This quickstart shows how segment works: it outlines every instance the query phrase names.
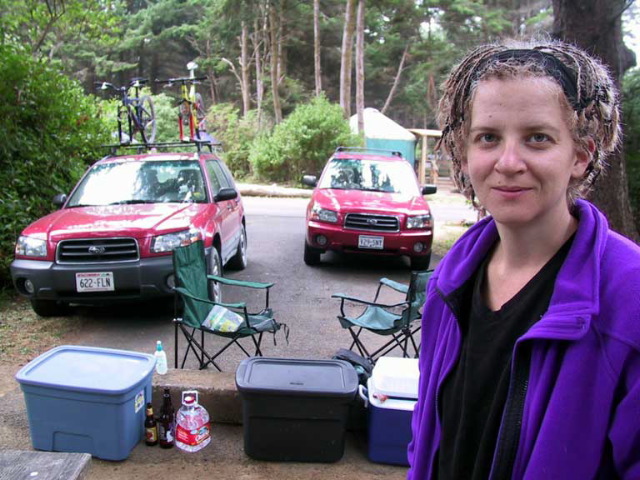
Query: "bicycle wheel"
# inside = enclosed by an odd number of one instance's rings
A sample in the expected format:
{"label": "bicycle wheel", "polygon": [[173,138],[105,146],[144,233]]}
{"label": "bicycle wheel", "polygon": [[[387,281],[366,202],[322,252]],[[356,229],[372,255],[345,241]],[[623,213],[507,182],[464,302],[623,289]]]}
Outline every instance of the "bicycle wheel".
{"label": "bicycle wheel", "polygon": [[198,120],[201,120],[205,118],[206,114],[206,109],[204,103],[203,98],[200,93],[196,93],[195,97],[196,101],[196,113]]}
{"label": "bicycle wheel", "polygon": [[156,135],[156,122],[154,105],[151,97],[145,95],[140,98],[140,116],[139,120],[141,133],[144,141],[147,143],[153,143]]}
{"label": "bicycle wheel", "polygon": [[188,101],[183,99],[179,105],[179,115],[183,125],[188,127],[189,122],[189,118],[191,114],[191,105]]}

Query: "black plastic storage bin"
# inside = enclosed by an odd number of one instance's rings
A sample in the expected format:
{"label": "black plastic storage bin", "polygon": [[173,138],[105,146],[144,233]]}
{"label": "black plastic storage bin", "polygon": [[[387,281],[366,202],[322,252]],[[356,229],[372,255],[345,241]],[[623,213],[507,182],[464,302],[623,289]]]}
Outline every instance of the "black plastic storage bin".
{"label": "black plastic storage bin", "polygon": [[244,448],[247,455],[257,460],[312,462],[336,462],[344,455],[345,432],[350,403],[355,396],[358,386],[357,373],[351,364],[342,360],[320,360],[253,357],[242,361],[236,372],[236,384],[242,397],[243,409]]}

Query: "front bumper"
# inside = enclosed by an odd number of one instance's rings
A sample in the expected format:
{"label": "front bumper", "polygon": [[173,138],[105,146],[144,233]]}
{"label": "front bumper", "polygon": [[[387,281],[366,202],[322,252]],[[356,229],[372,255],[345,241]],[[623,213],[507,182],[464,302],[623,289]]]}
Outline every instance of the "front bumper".
{"label": "front bumper", "polygon": [[[334,251],[389,255],[425,256],[430,254],[433,240],[433,230],[404,230],[397,232],[388,232],[357,230],[348,230],[341,225],[318,222],[308,222],[306,240],[309,245],[322,251],[330,250]],[[383,237],[383,249],[361,248],[358,245],[360,235]],[[317,241],[319,235],[326,237],[327,243],[323,245]],[[421,250],[417,251],[413,248],[418,243],[422,244]]]}
{"label": "front bumper", "polygon": [[[142,258],[134,262],[82,264],[61,264],[45,261],[21,259],[14,260],[10,266],[11,274],[16,290],[21,294],[31,299],[56,300],[71,303],[91,304],[109,301],[143,299],[173,295],[173,274],[172,255],[158,257]],[[113,272],[115,290],[106,292],[77,292],[76,287],[76,273],[86,273],[88,272]],[[34,285],[34,292],[30,294],[24,286],[27,279]]]}

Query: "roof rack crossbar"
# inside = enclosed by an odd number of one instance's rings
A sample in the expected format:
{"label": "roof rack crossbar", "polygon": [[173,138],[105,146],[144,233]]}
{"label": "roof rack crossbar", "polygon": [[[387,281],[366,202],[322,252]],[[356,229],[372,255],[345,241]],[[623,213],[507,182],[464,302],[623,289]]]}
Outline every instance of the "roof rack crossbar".
{"label": "roof rack crossbar", "polygon": [[340,146],[336,148],[336,152],[361,153],[381,153],[390,154],[395,156],[402,157],[402,153],[399,151],[361,147],[350,147]]}
{"label": "roof rack crossbar", "polygon": [[111,154],[114,155],[118,149],[129,149],[136,150],[139,155],[149,150],[154,149],[185,147],[195,147],[199,153],[203,148],[207,148],[211,152],[222,147],[220,142],[215,143],[203,140],[193,140],[186,142],[164,142],[132,144],[118,144],[102,145],[103,148],[108,148],[111,150]]}

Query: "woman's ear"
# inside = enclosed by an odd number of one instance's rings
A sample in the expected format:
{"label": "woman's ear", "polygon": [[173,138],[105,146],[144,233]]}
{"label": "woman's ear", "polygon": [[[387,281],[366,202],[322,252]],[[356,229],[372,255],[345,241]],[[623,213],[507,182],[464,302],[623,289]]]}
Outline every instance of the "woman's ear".
{"label": "woman's ear", "polygon": [[585,148],[581,147],[577,148],[576,151],[575,158],[571,174],[572,178],[582,178],[592,160],[596,147],[593,139],[590,136],[587,140]]}

